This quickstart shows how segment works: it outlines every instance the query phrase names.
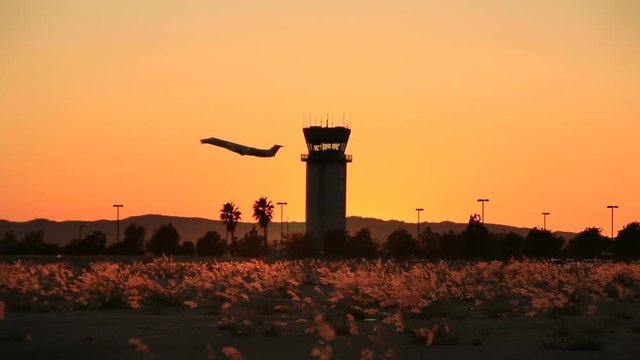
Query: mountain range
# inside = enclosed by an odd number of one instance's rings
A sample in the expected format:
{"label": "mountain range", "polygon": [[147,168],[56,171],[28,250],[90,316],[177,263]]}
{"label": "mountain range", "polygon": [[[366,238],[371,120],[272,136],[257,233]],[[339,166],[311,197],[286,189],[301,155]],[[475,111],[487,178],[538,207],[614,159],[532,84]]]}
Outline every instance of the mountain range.
{"label": "mountain range", "polygon": [[[63,245],[72,240],[95,231],[101,231],[105,233],[109,244],[116,241],[116,220],[78,221],[53,221],[45,219],[35,219],[27,222],[16,222],[0,220],[0,237],[4,237],[5,232],[12,231],[19,240],[28,232],[43,230],[45,242]],[[172,216],[149,214],[150,215],[134,216],[120,220],[120,229],[122,237],[126,227],[132,223],[146,227],[148,239],[156,228],[162,225],[171,223],[178,230],[182,241],[190,241],[195,242],[207,232],[213,230],[217,232],[224,238],[225,234],[225,226],[221,221],[202,218]],[[379,243],[384,242],[390,233],[400,228],[404,228],[414,235],[418,229],[416,223],[408,223],[401,221],[352,216],[347,218],[347,228],[350,233],[354,233],[359,230],[366,227],[370,229],[373,238]],[[434,232],[443,233],[451,231],[458,233],[464,230],[467,224],[446,221],[435,223],[421,222],[420,226],[422,230],[429,226]],[[497,224],[485,224],[489,231],[493,233],[504,233],[513,232],[523,236],[527,234],[530,229]],[[290,222],[282,224],[284,233],[304,232],[305,222]],[[272,222],[269,227],[269,240],[276,240],[280,238],[280,222]],[[257,224],[241,222],[237,227],[235,233],[236,237],[241,237]],[[559,231],[555,233],[567,239],[574,238],[575,233]],[[258,228],[259,233],[262,234],[262,230]]]}

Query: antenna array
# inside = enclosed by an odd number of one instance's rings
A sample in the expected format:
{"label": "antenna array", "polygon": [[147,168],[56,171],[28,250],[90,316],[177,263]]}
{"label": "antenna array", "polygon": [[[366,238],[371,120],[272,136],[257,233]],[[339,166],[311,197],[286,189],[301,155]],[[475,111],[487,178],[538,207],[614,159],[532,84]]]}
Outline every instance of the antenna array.
{"label": "antenna array", "polygon": [[[319,116],[321,117],[316,116],[314,117],[311,112],[308,113],[304,112],[302,114],[302,122],[303,128],[307,127],[316,126],[322,126],[329,127],[329,125],[334,128],[335,122],[334,117],[334,113],[327,112],[325,117]],[[350,113],[347,120],[347,113],[343,111],[342,122],[342,127],[351,128],[351,115]]]}

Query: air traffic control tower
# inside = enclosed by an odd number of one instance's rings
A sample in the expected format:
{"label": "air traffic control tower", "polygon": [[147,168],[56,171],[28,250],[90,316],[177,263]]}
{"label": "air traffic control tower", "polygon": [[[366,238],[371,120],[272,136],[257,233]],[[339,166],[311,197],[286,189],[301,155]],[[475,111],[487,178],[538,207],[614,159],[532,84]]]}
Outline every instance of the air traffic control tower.
{"label": "air traffic control tower", "polygon": [[308,149],[308,154],[301,154],[301,160],[307,163],[306,170],[306,226],[307,234],[314,238],[317,250],[322,251],[322,241],[327,234],[337,230],[346,230],[346,183],[347,163],[352,162],[352,156],[345,153],[351,130],[341,126],[333,127],[311,126],[303,129]]}

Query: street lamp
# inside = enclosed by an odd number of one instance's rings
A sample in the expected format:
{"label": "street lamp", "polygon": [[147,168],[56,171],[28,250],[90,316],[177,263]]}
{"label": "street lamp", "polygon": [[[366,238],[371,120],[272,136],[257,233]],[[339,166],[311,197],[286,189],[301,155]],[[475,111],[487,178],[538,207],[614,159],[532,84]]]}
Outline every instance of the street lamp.
{"label": "street lamp", "polygon": [[281,211],[280,210],[281,220],[281,233],[280,246],[282,249],[283,243],[283,235],[284,231],[283,224],[283,206],[289,204],[286,202],[277,202],[277,205],[280,205]]}
{"label": "street lamp", "polygon": [[420,241],[420,212],[424,210],[423,208],[416,208],[418,220],[417,221],[417,231],[418,231],[417,235],[417,240]]}
{"label": "street lamp", "polygon": [[542,212],[543,218],[543,230],[546,230],[546,219],[547,215],[551,215],[550,214],[549,212]]}
{"label": "street lamp", "polygon": [[482,203],[481,214],[481,221],[483,225],[485,221],[484,212],[484,208],[485,202],[489,202],[489,199],[483,198],[479,199],[477,199],[477,201]]}
{"label": "street lamp", "polygon": [[117,230],[116,234],[117,238],[116,242],[119,243],[119,220],[119,212],[120,208],[124,206],[125,205],[119,204],[114,204],[113,207],[115,207],[117,212]]}
{"label": "street lamp", "polygon": [[612,241],[614,238],[613,233],[614,235],[614,209],[616,209],[620,206],[614,205],[608,205],[607,208],[611,209],[611,237]]}

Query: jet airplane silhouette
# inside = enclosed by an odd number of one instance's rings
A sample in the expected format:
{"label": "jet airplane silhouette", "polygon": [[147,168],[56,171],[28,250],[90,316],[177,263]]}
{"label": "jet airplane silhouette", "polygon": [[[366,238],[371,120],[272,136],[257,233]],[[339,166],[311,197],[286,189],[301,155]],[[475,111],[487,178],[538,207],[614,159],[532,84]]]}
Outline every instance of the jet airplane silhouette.
{"label": "jet airplane silhouette", "polygon": [[202,144],[208,144],[216,146],[221,147],[244,156],[244,155],[260,157],[271,157],[275,156],[280,147],[284,147],[281,145],[275,145],[268,149],[259,149],[243,145],[242,145],[212,137],[213,138],[209,138],[200,140]]}

